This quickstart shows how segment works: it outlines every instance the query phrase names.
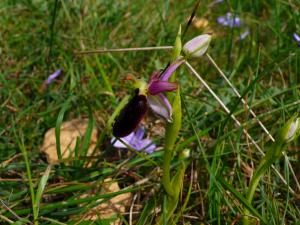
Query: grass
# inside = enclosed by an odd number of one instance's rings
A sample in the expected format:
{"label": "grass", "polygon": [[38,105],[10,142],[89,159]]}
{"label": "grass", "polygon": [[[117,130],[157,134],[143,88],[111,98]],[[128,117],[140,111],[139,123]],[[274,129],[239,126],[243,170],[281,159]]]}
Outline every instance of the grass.
{"label": "grass", "polygon": [[[154,70],[164,68],[170,58],[170,51],[112,53],[80,56],[73,53],[77,51],[112,48],[173,45],[179,24],[185,25],[195,5],[195,1],[100,1],[82,0],[78,1],[2,0],[0,4],[0,125],[0,224],[24,224],[28,223],[49,224],[107,224],[107,221],[89,222],[81,220],[87,212],[100,202],[107,202],[115,196],[129,192],[137,196],[132,210],[133,214],[129,216],[130,206],[125,209],[127,213],[116,215],[126,224],[154,224],[157,218],[164,213],[164,191],[161,185],[161,171],[163,154],[161,150],[147,157],[115,149],[110,144],[110,137],[105,129],[106,123],[125,95],[131,94],[133,90],[124,78],[130,73],[147,79]],[[299,80],[300,50],[292,39],[292,32],[300,32],[299,10],[300,1],[228,1],[212,6],[208,0],[202,0],[195,17],[208,20],[208,27],[190,27],[184,38],[184,42],[204,32],[213,32],[213,40],[208,51],[217,64],[239,91],[273,136],[299,108]],[[247,202],[243,201],[252,171],[259,163],[262,156],[204,87],[191,75],[187,68],[182,67],[178,72],[183,102],[183,123],[176,149],[180,151],[186,148],[191,149],[191,158],[187,169],[181,198],[173,218],[179,224],[241,224],[241,214]],[[299,180],[299,139],[290,145],[286,153],[288,158],[282,157],[274,166],[289,184],[284,184],[272,168],[265,174],[259,185],[251,207],[269,224],[297,224],[300,217],[299,202],[299,190],[288,163],[289,162]],[[49,128],[57,127],[57,138],[61,122],[84,116],[100,131],[96,149],[97,157],[88,168],[83,166],[89,158],[80,156],[69,164],[65,162],[49,168],[44,155],[40,151],[45,133]],[[267,149],[269,139],[206,57],[190,62],[231,110],[262,149]],[[243,20],[242,28],[230,29],[216,23],[216,18],[230,11],[237,13]],[[151,131],[162,127],[161,123],[154,123],[158,118],[149,113],[147,124],[150,135],[159,147],[163,147],[163,133],[157,134]],[[111,193],[91,193],[108,178],[118,182],[121,190]],[[59,67],[64,73],[45,89],[42,82]],[[91,130],[78,144],[76,151],[86,153]],[[247,28],[251,34],[240,42],[237,37]],[[171,163],[174,167],[179,164],[177,158]],[[77,198],[85,193],[86,198]]]}

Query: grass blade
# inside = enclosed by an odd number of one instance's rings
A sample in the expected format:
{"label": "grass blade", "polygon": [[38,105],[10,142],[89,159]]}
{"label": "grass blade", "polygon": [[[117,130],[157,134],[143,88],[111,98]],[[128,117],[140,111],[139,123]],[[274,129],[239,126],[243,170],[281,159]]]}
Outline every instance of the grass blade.
{"label": "grass blade", "polygon": [[39,212],[39,207],[43,192],[44,192],[49,176],[49,175],[51,171],[51,165],[48,165],[44,174],[40,180],[38,188],[36,193],[35,204],[35,205],[37,209],[37,215]]}

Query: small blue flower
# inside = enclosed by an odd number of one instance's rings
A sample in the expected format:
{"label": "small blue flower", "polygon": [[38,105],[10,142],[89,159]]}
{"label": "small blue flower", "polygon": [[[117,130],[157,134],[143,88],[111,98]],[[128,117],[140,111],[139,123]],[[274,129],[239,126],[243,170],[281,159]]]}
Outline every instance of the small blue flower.
{"label": "small blue flower", "polygon": [[217,22],[222,25],[225,26],[232,27],[230,28],[239,27],[241,26],[241,19],[236,15],[231,14],[233,13],[228,12],[225,16],[221,16],[217,18]]}
{"label": "small blue flower", "polygon": [[57,69],[59,70],[56,70],[53,74],[49,75],[45,82],[46,85],[49,85],[51,83],[61,74],[62,70],[61,69]]}
{"label": "small blue flower", "polygon": [[[145,132],[144,128],[140,127],[137,130],[122,138],[120,138],[121,140],[129,146],[137,151],[144,151],[149,154],[153,153],[156,148],[156,146],[152,141],[151,139],[146,139],[148,138],[143,139],[144,134]],[[127,148],[127,146],[125,145],[120,141],[113,137],[111,141],[114,147],[119,148]]]}
{"label": "small blue flower", "polygon": [[299,48],[300,46],[300,36],[298,34],[294,33],[293,34],[293,39],[297,42],[298,46]]}

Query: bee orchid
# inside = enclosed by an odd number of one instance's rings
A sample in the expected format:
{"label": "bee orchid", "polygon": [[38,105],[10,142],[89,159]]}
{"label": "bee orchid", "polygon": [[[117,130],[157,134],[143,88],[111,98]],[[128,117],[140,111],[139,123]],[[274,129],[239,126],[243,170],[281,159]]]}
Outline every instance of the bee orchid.
{"label": "bee orchid", "polygon": [[172,121],[172,108],[167,98],[163,93],[169,91],[173,91],[178,88],[178,84],[174,82],[169,82],[168,80],[173,73],[184,61],[183,59],[178,59],[173,63],[169,66],[168,66],[166,70],[161,73],[159,71],[153,73],[148,83],[143,80],[136,80],[135,85],[136,88],[134,97],[127,103],[118,116],[115,120],[113,127],[113,135],[116,137],[123,137],[127,136],[133,132],[137,127],[141,120],[143,119],[147,112],[149,107],[157,114],[164,118],[168,121]]}
{"label": "bee orchid", "polygon": [[164,94],[166,92],[174,91],[178,89],[178,84],[175,82],[169,82],[169,79],[179,66],[185,62],[189,58],[201,57],[206,52],[211,40],[211,34],[203,34],[187,42],[183,47],[184,57],[180,56],[166,68],[163,72],[157,71],[152,74],[148,83],[143,80],[135,79],[135,96],[128,102],[115,120],[113,127],[113,135],[116,137],[125,137],[134,131],[147,112],[149,107],[158,115],[170,122],[172,122],[172,107],[168,99]]}

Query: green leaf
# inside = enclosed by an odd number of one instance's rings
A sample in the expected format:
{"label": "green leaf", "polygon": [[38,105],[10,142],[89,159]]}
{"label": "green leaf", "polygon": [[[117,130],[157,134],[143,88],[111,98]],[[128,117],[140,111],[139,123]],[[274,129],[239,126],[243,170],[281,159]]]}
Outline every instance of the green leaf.
{"label": "green leaf", "polygon": [[47,165],[49,166],[47,167],[44,174],[40,180],[36,194],[35,203],[35,204],[37,208],[37,215],[39,211],[40,200],[41,202],[42,195],[45,189],[49,176],[49,175],[51,171],[51,165]]}
{"label": "green leaf", "polygon": [[65,102],[61,109],[57,118],[55,130],[56,142],[57,155],[60,162],[62,159],[61,147],[60,142],[60,131],[61,125],[63,121],[64,115],[66,111],[70,105],[70,104],[73,99],[73,97],[71,97]]}
{"label": "green leaf", "polygon": [[258,213],[256,209],[254,209],[252,205],[248,202],[246,198],[245,198],[238,192],[226,181],[219,175],[216,175],[216,179],[222,184],[223,188],[224,188],[231,192],[235,197],[237,199],[242,203],[244,207],[248,209],[251,213],[260,219],[263,224],[267,224],[267,223],[263,217],[263,216]]}
{"label": "green leaf", "polygon": [[147,218],[150,216],[152,216],[152,212],[151,212],[156,205],[155,199],[153,198],[146,202],[146,205],[145,205],[137,223],[137,225],[140,225],[149,224],[149,220],[147,224]]}
{"label": "green leaf", "polygon": [[79,156],[82,157],[88,156],[87,155],[88,149],[90,145],[90,142],[93,129],[94,125],[94,120],[91,108],[89,106],[88,109],[88,113],[89,117],[88,126],[85,133],[83,140],[83,143],[81,151],[79,152]]}

